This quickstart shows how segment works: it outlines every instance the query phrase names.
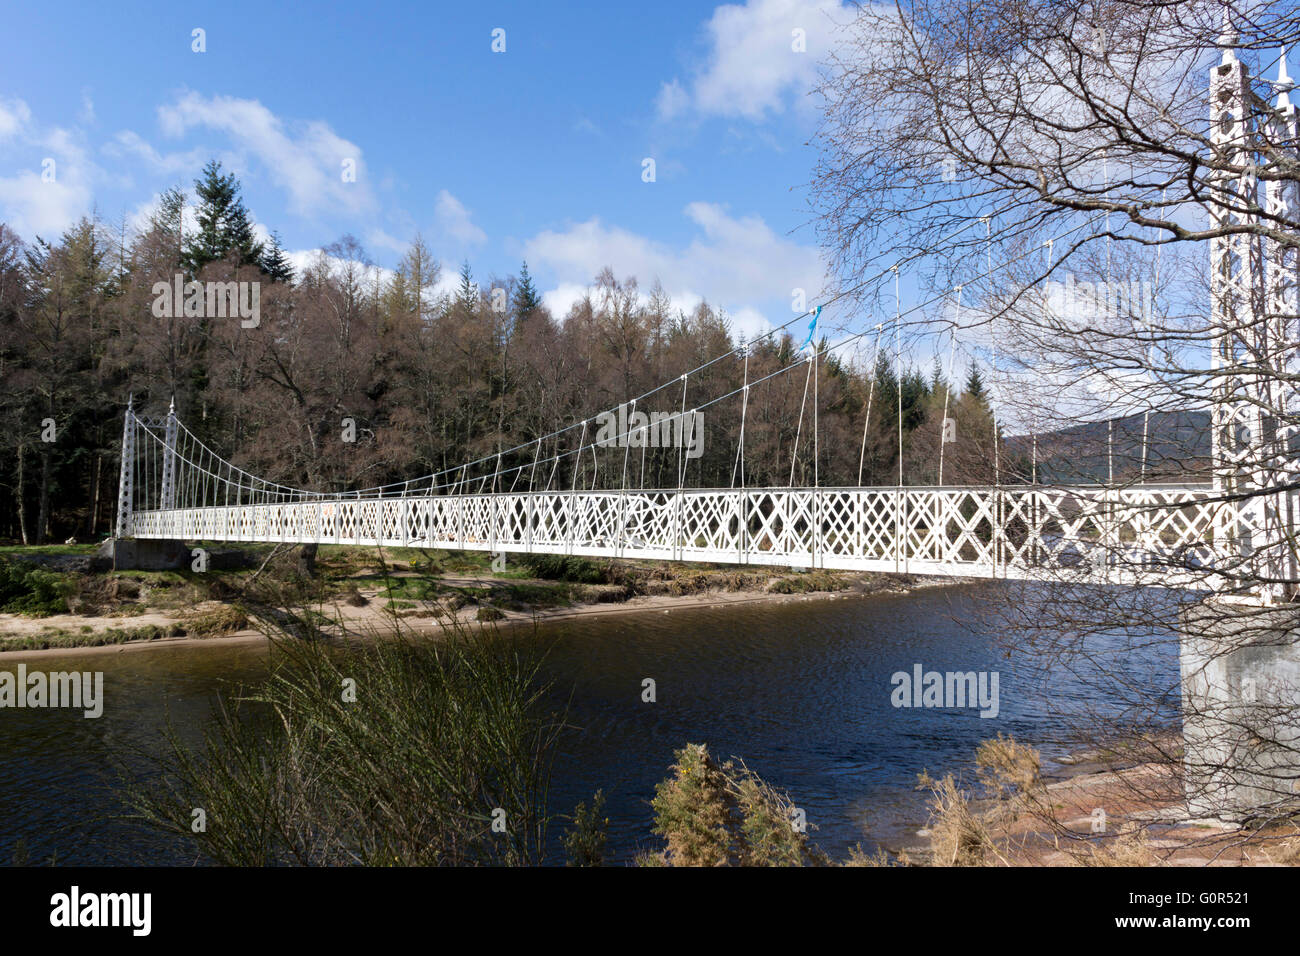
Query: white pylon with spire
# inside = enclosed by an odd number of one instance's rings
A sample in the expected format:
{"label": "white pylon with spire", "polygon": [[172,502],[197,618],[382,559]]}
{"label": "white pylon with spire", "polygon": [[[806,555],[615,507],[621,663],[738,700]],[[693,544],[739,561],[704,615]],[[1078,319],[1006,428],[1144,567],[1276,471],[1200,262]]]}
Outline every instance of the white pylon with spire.
{"label": "white pylon with spire", "polygon": [[132,520],[134,465],[136,455],[135,434],[135,420],[133,402],[133,393],[128,397],[128,403],[124,416],[119,479],[119,493],[115,532],[115,537],[124,538],[133,536],[131,524]]}
{"label": "white pylon with spire", "polygon": [[[1287,96],[1292,88],[1283,53],[1277,81],[1272,84],[1280,99],[1276,109],[1254,95],[1248,70],[1235,51],[1240,39],[1225,8],[1224,28],[1218,42],[1223,57],[1210,73],[1211,140],[1216,168],[1209,190],[1211,226],[1222,233],[1211,240],[1212,392],[1212,450],[1215,491],[1224,498],[1245,497],[1245,507],[1226,509],[1215,529],[1223,557],[1240,564],[1238,571],[1262,582],[1254,589],[1267,604],[1288,596],[1283,580],[1295,580],[1295,547],[1289,540],[1290,494],[1279,487],[1293,468],[1287,410],[1300,406],[1290,395],[1295,362],[1297,249],[1295,243],[1260,237],[1261,227],[1285,231],[1295,226],[1298,209],[1294,181],[1277,178],[1279,168],[1295,162],[1295,112]],[[1260,222],[1259,171],[1265,169],[1265,221]]]}
{"label": "white pylon with spire", "polygon": [[[1277,538],[1271,576],[1293,582],[1300,580],[1300,565],[1296,545],[1290,533],[1296,519],[1294,496],[1284,488],[1300,480],[1300,433],[1295,416],[1300,410],[1300,279],[1300,238],[1294,231],[1300,219],[1300,190],[1297,186],[1296,168],[1300,158],[1296,108],[1289,98],[1294,85],[1288,73],[1285,46],[1279,52],[1278,78],[1270,84],[1278,99],[1272,109],[1265,109],[1264,145],[1270,173],[1265,183],[1265,225],[1275,232],[1288,232],[1290,241],[1267,236],[1264,243],[1267,330],[1274,343],[1273,373],[1276,384],[1277,413],[1273,453],[1268,466],[1274,485],[1282,489],[1274,497],[1267,516],[1274,526],[1266,530]],[[1271,588],[1273,598],[1287,599],[1289,587],[1275,583]]]}
{"label": "white pylon with spire", "polygon": [[160,493],[160,507],[164,509],[175,509],[176,448],[178,430],[174,396],[170,403],[166,421]]}

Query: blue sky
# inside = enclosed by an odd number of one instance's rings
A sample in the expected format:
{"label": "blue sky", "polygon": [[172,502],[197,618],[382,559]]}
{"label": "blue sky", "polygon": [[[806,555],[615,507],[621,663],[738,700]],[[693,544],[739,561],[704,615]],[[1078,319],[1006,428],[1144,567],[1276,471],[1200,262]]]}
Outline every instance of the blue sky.
{"label": "blue sky", "polygon": [[[288,250],[305,253],[351,232],[379,265],[391,267],[418,230],[451,276],[466,257],[480,280],[516,272],[523,257],[560,314],[605,263],[648,288],[655,278],[685,307],[705,297],[750,331],[791,317],[791,289],[802,286],[813,302],[824,280],[802,188],[811,177],[816,107],[808,93],[834,24],[852,16],[837,0],[752,0],[739,6],[696,3],[327,3],[64,3],[50,0],[7,8],[0,83],[0,217],[26,239],[55,235],[94,205],[105,219],[139,222],[162,188],[191,184],[206,159],[217,157],[242,178],[247,204],[260,224],[279,231]],[[643,160],[654,159],[656,182],[642,182]],[[505,30],[505,53],[493,52],[493,29]],[[356,182],[343,182],[342,162],[355,160]],[[41,181],[45,160],[54,159],[55,182]],[[193,52],[195,28],[203,29],[206,52]],[[807,50],[796,52],[796,31],[802,31]]]}

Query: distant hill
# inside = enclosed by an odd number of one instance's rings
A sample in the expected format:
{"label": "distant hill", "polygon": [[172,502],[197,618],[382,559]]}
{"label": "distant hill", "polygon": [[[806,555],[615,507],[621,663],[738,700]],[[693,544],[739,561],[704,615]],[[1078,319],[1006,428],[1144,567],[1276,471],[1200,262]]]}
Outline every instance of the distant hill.
{"label": "distant hill", "polygon": [[[1209,411],[1171,411],[1149,413],[1145,459],[1147,481],[1209,481],[1211,444]],[[1107,480],[1109,455],[1107,422],[1086,423],[1038,436],[1038,476],[1040,483],[1103,482]],[[1110,436],[1113,446],[1114,477],[1121,481],[1134,481],[1142,474],[1144,415],[1138,415],[1112,420]],[[1028,472],[1033,440],[1028,435],[1008,436],[1004,445],[1009,459],[1020,459],[1018,465]]]}

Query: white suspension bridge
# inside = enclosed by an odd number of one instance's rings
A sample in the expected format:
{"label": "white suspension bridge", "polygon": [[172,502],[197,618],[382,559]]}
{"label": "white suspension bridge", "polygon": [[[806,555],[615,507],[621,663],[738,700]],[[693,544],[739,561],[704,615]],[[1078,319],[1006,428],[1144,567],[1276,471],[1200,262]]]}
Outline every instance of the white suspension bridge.
{"label": "white suspension bridge", "polygon": [[[674,487],[650,488],[633,478],[636,428],[619,435],[624,464],[616,487],[590,486],[579,464],[596,445],[594,417],[503,453],[419,479],[370,489],[331,493],[287,487],[245,472],[208,448],[174,413],[149,418],[129,405],[125,415],[116,535],[121,538],[185,541],[275,542],[414,547],[896,572],[998,579],[1061,579],[1240,591],[1244,583],[1267,602],[1292,596],[1287,582],[1297,582],[1292,428],[1279,424],[1290,396],[1279,393],[1288,369],[1265,375],[1259,356],[1278,356],[1277,341],[1296,344],[1296,245],[1241,232],[1212,240],[1212,318],[1218,333],[1213,359],[1221,378],[1212,411],[1213,480],[1204,483],[1053,485],[995,483],[981,486],[920,486],[898,485],[845,487],[794,486],[778,487],[744,486],[745,422],[750,387],[746,352],[730,353],[746,363],[744,388],[692,408],[686,405],[687,385],[698,369],[681,377],[680,418],[733,396],[743,407],[732,487],[689,487],[681,454]],[[1257,182],[1249,171],[1265,142],[1296,144],[1296,117],[1283,64],[1276,106],[1253,101],[1246,69],[1226,44],[1222,63],[1211,72],[1214,146],[1240,158],[1241,175],[1220,177],[1214,224],[1254,225]],[[1300,208],[1294,180],[1270,179],[1265,186],[1267,210],[1295,223]],[[818,349],[805,359],[813,383],[812,444],[819,442],[816,419]],[[530,455],[532,461],[503,469],[503,457]],[[561,452],[559,436],[576,432],[578,440]],[[860,333],[830,347],[831,352],[860,337]],[[1257,162],[1277,162],[1273,151]]]}

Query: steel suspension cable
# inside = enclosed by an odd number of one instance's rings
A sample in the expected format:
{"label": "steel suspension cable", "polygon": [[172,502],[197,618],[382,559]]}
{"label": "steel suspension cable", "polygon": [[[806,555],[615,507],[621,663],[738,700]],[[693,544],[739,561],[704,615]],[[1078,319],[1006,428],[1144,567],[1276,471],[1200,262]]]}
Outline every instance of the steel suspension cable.
{"label": "steel suspension cable", "polygon": [[880,336],[883,329],[883,323],[878,323],[875,327],[877,332],[871,369],[871,376],[868,388],[867,402],[858,474],[858,486],[862,487],[862,481],[865,458],[865,452],[874,393],[877,386],[877,370],[879,366],[879,356]]}
{"label": "steel suspension cable", "polygon": [[730,487],[735,488],[737,472],[739,470],[742,491],[745,486],[744,459],[744,446],[749,392],[748,379],[748,362],[749,354],[747,349],[744,354],[744,360],[742,392],[742,412],[736,458],[733,464],[733,470]]}
{"label": "steel suspension cable", "polygon": [[948,413],[952,387],[953,358],[955,351],[955,329],[960,328],[961,316],[961,304],[962,286],[958,285],[956,289],[957,295],[956,304],[955,327],[950,334],[950,352],[944,398],[943,418],[941,424],[939,459],[938,484],[943,487],[945,448],[947,441]]}

